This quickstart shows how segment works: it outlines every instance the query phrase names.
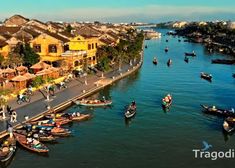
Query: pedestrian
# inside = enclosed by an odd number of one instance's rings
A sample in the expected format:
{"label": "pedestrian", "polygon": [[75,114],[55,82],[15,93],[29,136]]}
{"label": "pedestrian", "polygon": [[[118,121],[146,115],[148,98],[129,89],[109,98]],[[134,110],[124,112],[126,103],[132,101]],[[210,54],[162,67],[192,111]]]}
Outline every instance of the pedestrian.
{"label": "pedestrian", "polygon": [[10,136],[10,138],[13,138],[13,129],[12,125],[8,122],[7,123],[7,130]]}
{"label": "pedestrian", "polygon": [[12,115],[13,123],[16,122],[17,122],[17,114],[15,110],[13,110]]}

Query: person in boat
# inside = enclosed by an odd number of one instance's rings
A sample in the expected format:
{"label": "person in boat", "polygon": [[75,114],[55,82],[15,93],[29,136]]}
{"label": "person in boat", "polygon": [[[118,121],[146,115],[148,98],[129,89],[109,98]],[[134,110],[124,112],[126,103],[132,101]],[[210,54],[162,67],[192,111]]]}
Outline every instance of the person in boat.
{"label": "person in boat", "polygon": [[131,109],[134,110],[136,109],[136,102],[134,101],[132,101],[131,105]]}
{"label": "person in boat", "polygon": [[78,117],[82,115],[78,112],[74,112],[74,114],[73,112],[71,116],[74,117]]}
{"label": "person in boat", "polygon": [[162,104],[165,106],[167,104],[165,98],[162,99]]}
{"label": "person in boat", "polygon": [[172,100],[172,98],[170,94],[168,94],[167,97],[170,103]]}
{"label": "person in boat", "polygon": [[230,112],[235,113],[235,112],[234,108],[231,108]]}
{"label": "person in boat", "polygon": [[106,101],[106,99],[104,95],[101,100],[102,103],[105,103]]}
{"label": "person in boat", "polygon": [[212,106],[211,110],[214,111],[216,111],[216,109],[217,111],[216,106]]}

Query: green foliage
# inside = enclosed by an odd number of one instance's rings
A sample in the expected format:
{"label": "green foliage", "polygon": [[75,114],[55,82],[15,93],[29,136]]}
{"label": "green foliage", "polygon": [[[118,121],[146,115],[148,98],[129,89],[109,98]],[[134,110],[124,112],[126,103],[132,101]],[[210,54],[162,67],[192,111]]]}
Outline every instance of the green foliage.
{"label": "green foliage", "polygon": [[0,64],[1,66],[4,61],[4,58],[0,53]]}
{"label": "green foliage", "polygon": [[10,66],[14,68],[19,65],[22,64],[23,64],[23,60],[20,54],[14,52],[10,52],[12,53],[9,53],[8,57],[2,62],[2,65],[5,66]]}
{"label": "green foliage", "polygon": [[98,69],[102,71],[108,71],[110,69],[109,62],[110,64],[110,59],[107,58],[109,57],[105,57],[101,58],[97,66]]}
{"label": "green foliage", "polygon": [[66,28],[66,30],[68,33],[72,33],[71,32],[73,29],[71,25],[69,23]]}
{"label": "green foliage", "polygon": [[[110,66],[109,65],[111,61],[114,61],[120,65],[123,62],[129,63],[130,60],[136,58],[138,58],[139,54],[142,49],[143,40],[144,38],[143,33],[140,33],[138,34],[134,31],[136,30],[131,30],[127,33],[131,34],[130,36],[132,40],[120,40],[119,44],[115,47],[108,46],[104,46],[98,49],[97,52],[97,57],[99,58],[99,62],[97,66],[97,68],[103,71],[105,71],[109,70]],[[137,35],[134,35],[136,33]]]}
{"label": "green foliage", "polygon": [[37,88],[41,85],[45,83],[45,82],[42,77],[43,76],[37,76],[32,82],[32,86]]}
{"label": "green foliage", "polygon": [[13,91],[12,90],[8,89],[0,89],[0,95],[4,95],[4,96],[9,94]]}
{"label": "green foliage", "polygon": [[32,65],[38,62],[39,62],[40,58],[40,56],[36,53],[35,52],[30,46],[31,45],[27,44],[23,47],[23,52],[22,52],[24,64],[31,66]]}
{"label": "green foliage", "polygon": [[52,83],[54,79],[55,78],[49,77],[46,79],[47,84],[48,83]]}

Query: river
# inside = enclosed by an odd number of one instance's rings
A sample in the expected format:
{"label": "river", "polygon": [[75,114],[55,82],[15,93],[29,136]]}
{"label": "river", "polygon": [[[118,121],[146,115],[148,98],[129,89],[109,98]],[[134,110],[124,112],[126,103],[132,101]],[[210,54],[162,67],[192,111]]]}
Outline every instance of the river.
{"label": "river", "polygon": [[[218,159],[216,160],[195,158],[193,149],[203,149],[202,141],[205,141],[212,145],[211,151],[226,151],[229,149],[235,149],[235,135],[224,135],[222,131],[223,118],[209,115],[203,113],[200,104],[217,105],[224,108],[228,108],[235,107],[235,79],[231,77],[235,70],[235,66],[211,64],[211,58],[225,58],[220,54],[209,54],[204,51],[204,47],[200,44],[183,42],[183,38],[179,43],[178,37],[162,36],[163,38],[146,41],[144,42],[148,47],[144,53],[144,62],[142,68],[136,73],[124,79],[92,96],[93,99],[104,95],[113,100],[113,106],[110,108],[99,108],[95,109],[81,108],[74,106],[66,110],[67,112],[79,111],[93,114],[93,118],[88,121],[80,123],[74,123],[68,127],[72,130],[72,137],[58,139],[58,143],[54,144],[48,144],[50,151],[47,156],[43,156],[18,148],[16,154],[8,168],[62,168],[66,167],[93,168],[166,168],[170,167],[179,168],[187,166],[191,168],[201,168],[213,166],[213,168],[230,167],[234,167],[235,159]],[[125,121],[123,115],[125,108],[134,99],[137,103],[137,115],[129,122]],[[161,105],[161,98],[168,93],[173,94],[173,104],[169,112],[163,112]],[[200,71],[212,73],[213,78],[211,83],[200,78]],[[184,62],[184,52],[191,52],[193,49],[198,55],[194,58],[190,58],[189,63]],[[172,67],[167,67],[166,62],[170,57],[173,62]],[[159,62],[156,66],[152,64],[152,59],[156,56]],[[169,48],[169,52],[165,54],[164,49],[167,45]],[[169,30],[160,29],[160,33],[164,34]],[[169,39],[168,44],[165,39]]]}

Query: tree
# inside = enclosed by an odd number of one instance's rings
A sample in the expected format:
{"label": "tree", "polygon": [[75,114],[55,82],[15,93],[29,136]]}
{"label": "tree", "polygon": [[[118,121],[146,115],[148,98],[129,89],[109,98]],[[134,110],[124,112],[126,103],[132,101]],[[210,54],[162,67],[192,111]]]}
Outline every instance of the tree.
{"label": "tree", "polygon": [[1,66],[4,61],[4,58],[0,53],[0,64]]}
{"label": "tree", "polygon": [[66,28],[66,30],[68,33],[72,33],[71,32],[73,29],[71,25],[69,23]]}
{"label": "tree", "polygon": [[23,64],[23,60],[20,54],[12,52],[11,53],[10,52],[8,56],[2,63],[2,65],[5,66],[11,66],[12,68],[16,68],[18,65]]}
{"label": "tree", "polygon": [[37,88],[41,85],[45,83],[45,82],[42,77],[43,76],[37,76],[32,82],[33,87]]}
{"label": "tree", "polygon": [[22,52],[24,64],[28,66],[30,66],[38,62],[39,62],[40,58],[40,56],[31,48],[29,44],[26,44],[23,48],[23,54]]}

